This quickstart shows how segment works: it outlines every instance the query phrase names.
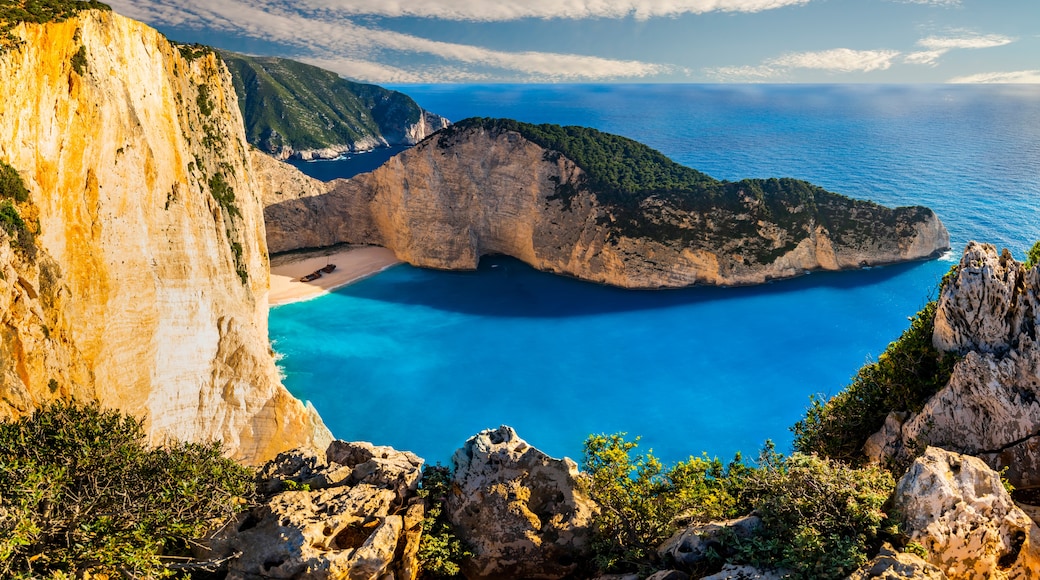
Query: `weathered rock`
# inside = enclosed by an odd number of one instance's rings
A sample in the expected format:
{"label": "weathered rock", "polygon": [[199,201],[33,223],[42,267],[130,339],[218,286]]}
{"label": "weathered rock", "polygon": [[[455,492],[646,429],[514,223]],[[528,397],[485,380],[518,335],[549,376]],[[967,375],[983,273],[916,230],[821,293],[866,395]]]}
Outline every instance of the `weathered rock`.
{"label": "weathered rock", "polygon": [[[229,528],[215,534],[209,541],[210,552],[205,556],[216,561],[239,553],[230,561],[227,571],[229,579],[288,578],[303,580],[366,579],[386,578],[415,579],[418,573],[417,557],[424,509],[415,492],[422,463],[415,455],[369,444],[335,441],[323,459],[305,450],[283,453],[262,469],[265,489],[277,489],[289,480],[297,482],[299,489],[278,493]],[[313,483],[319,484],[319,488],[306,489]]]}
{"label": "weathered rock", "polygon": [[877,578],[883,580],[947,580],[947,576],[937,567],[914,554],[897,552],[891,545],[886,544],[880,551],[878,555],[850,576],[847,580],[868,580]]}
{"label": "weathered rock", "polygon": [[709,564],[710,559],[726,555],[723,541],[730,538],[738,538],[742,539],[750,537],[761,524],[761,519],[757,516],[753,515],[726,521],[693,525],[677,532],[658,548],[658,553],[664,563],[688,572],[699,571]]}
{"label": "weathered rock", "polygon": [[965,354],[955,366],[948,384],[930,399],[921,410],[900,421],[903,416],[890,416],[883,429],[871,437],[864,449],[870,459],[881,462],[893,459],[900,464],[908,463],[918,451],[929,444],[980,457],[996,470],[1008,468],[1007,476],[1014,486],[1040,486],[1040,345],[1036,344],[1037,329],[1034,304],[1040,291],[1040,274],[1036,267],[1027,272],[1005,252],[1000,254],[992,246],[970,243],[956,273],[944,287],[937,311],[933,342],[938,347]]}
{"label": "weathered rock", "polygon": [[720,572],[702,578],[701,580],[781,580],[787,576],[783,572],[762,570],[752,566],[742,565],[726,564]]}
{"label": "weathered rock", "polygon": [[486,430],[471,438],[454,455],[454,492],[447,500],[446,513],[461,539],[469,544],[476,556],[465,564],[464,573],[471,580],[489,578],[562,578],[573,572],[581,561],[587,559],[591,532],[590,526],[596,506],[581,489],[577,465],[569,459],[553,459],[520,439],[512,428],[503,426],[495,430]]}
{"label": "weathered rock", "polygon": [[689,574],[676,570],[662,570],[654,573],[647,577],[646,580],[690,580]]}
{"label": "weathered rock", "polygon": [[[587,188],[588,175],[569,158],[540,147],[517,132],[462,124],[430,137],[372,172],[329,183],[326,195],[295,195],[264,208],[272,251],[331,245],[344,242],[385,246],[413,265],[443,269],[474,269],[482,255],[502,254],[515,257],[539,269],[622,287],[641,288],[678,287],[700,284],[728,285],[755,284],[821,269],[837,270],[923,258],[949,247],[948,233],[932,211],[922,207],[890,209],[814,190],[812,203],[780,194],[765,201],[747,189],[728,192],[725,202],[699,211],[679,207],[659,196],[649,196],[635,209],[613,205],[608,194]],[[638,216],[633,223],[617,217],[633,210]],[[783,214],[783,224],[773,216]]]}
{"label": "weathered rock", "polygon": [[[237,458],[257,463],[298,445],[323,449],[332,438],[314,411],[292,397],[281,384],[267,334],[268,263],[259,186],[254,180],[240,115],[228,71],[213,53],[189,61],[156,30],[108,11],[85,11],[62,22],[18,25],[12,32],[24,43],[0,54],[0,86],[11,87],[0,100],[0,157],[24,177],[34,214],[22,216],[39,225],[40,266],[23,265],[0,285],[0,306],[13,305],[13,311],[0,314],[0,417],[21,416],[52,400],[74,397],[143,418],[151,442],[222,440]],[[81,53],[85,63],[73,65]]]}
{"label": "weathered rock", "polygon": [[939,568],[950,578],[981,578],[1026,579],[1040,578],[1040,531],[1030,518],[1017,507],[1001,483],[999,475],[979,459],[930,447],[915,462],[899,482],[893,496],[894,512],[900,514],[902,527],[912,540],[921,544],[928,552],[927,560]]}

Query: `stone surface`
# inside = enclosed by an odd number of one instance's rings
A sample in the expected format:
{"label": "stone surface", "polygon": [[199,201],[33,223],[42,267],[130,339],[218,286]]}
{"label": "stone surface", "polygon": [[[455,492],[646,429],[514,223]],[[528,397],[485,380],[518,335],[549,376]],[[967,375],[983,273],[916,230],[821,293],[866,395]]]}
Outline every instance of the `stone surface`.
{"label": "stone surface", "polygon": [[[740,211],[718,208],[703,212],[683,212],[655,198],[647,198],[641,208],[645,219],[661,224],[660,231],[682,230],[688,241],[629,236],[614,230],[612,209],[584,186],[586,174],[565,156],[554,155],[515,132],[471,128],[434,135],[370,173],[328,183],[325,195],[295,195],[265,208],[271,247],[276,251],[346,242],[385,246],[413,265],[444,269],[474,269],[482,255],[506,254],[542,270],[623,287],[640,288],[677,287],[699,284],[731,285],[754,284],[820,269],[835,270],[924,258],[950,246],[947,232],[933,212],[922,207],[891,210],[871,204],[821,196],[815,203],[816,210],[836,223],[853,224],[848,230],[832,233],[802,204],[783,208],[797,225],[780,226],[765,219],[760,200],[751,194],[740,193]],[[578,191],[566,204],[555,194],[560,186],[573,186]],[[777,255],[760,264],[758,255]],[[883,225],[894,216],[894,225]]]}
{"label": "stone surface", "polygon": [[[25,180],[40,229],[37,246],[44,257],[38,266],[3,267],[6,282],[0,284],[0,304],[11,305],[0,317],[0,417],[20,416],[51,400],[73,396],[142,417],[152,443],[173,439],[200,441],[222,439],[237,458],[257,462],[299,445],[321,449],[332,439],[315,412],[292,397],[280,383],[267,336],[268,263],[259,186],[255,179],[228,70],[210,53],[188,63],[162,35],[145,25],[106,11],[88,11],[60,23],[19,25],[13,31],[25,44],[0,55],[0,83],[17,89],[0,98],[0,158],[12,165]],[[82,46],[87,64],[77,73],[70,62]],[[214,199],[225,184],[235,209]]]}
{"label": "stone surface", "polygon": [[710,564],[709,559],[714,556],[726,556],[721,540],[730,534],[737,538],[749,538],[757,528],[761,526],[761,519],[754,515],[726,521],[695,524],[677,532],[658,548],[658,553],[663,562],[673,567],[690,572],[695,572]]}
{"label": "stone surface", "polygon": [[460,538],[469,544],[475,556],[464,564],[464,575],[471,580],[487,578],[562,578],[573,572],[579,563],[588,558],[590,527],[595,506],[580,489],[577,465],[569,459],[553,459],[520,439],[512,428],[503,426],[495,430],[486,430],[471,438],[454,455],[454,493],[447,498],[446,513]]}
{"label": "stone surface", "polygon": [[1040,347],[1037,343],[1036,304],[1040,287],[1040,271],[1036,268],[1026,271],[1005,252],[999,253],[990,245],[969,243],[956,273],[949,279],[940,296],[933,339],[935,346],[965,355],[954,367],[949,383],[930,399],[920,411],[907,417],[890,416],[883,429],[870,438],[864,450],[871,459],[882,462],[893,459],[900,464],[910,462],[916,450],[932,445],[980,457],[996,470],[1008,467],[1007,477],[1017,487],[1040,486]]}
{"label": "stone surface", "polygon": [[894,512],[900,515],[902,528],[912,541],[920,543],[928,552],[927,560],[939,568],[950,578],[982,578],[1025,579],[1040,578],[1040,531],[1030,518],[1017,507],[1001,483],[999,475],[978,458],[957,454],[930,446],[913,464],[897,485],[893,498]]}
{"label": "stone surface", "polygon": [[689,580],[690,578],[689,574],[676,570],[662,570],[654,573],[647,577],[646,580]]}
{"label": "stone surface", "polygon": [[947,576],[937,567],[914,554],[902,553],[895,550],[887,543],[880,551],[878,555],[850,576],[847,580],[868,580],[872,579],[891,580],[908,580],[912,579],[929,580],[947,580]]}
{"label": "stone surface", "polygon": [[780,572],[761,570],[752,566],[727,564],[723,568],[720,572],[702,578],[701,580],[780,580],[786,576]]}
{"label": "stone surface", "polygon": [[[297,450],[281,454],[262,469],[262,489],[296,489],[278,492],[230,527],[214,535],[209,542],[211,550],[205,557],[218,560],[239,553],[228,562],[227,573],[228,579],[281,578],[303,580],[362,579],[392,578],[414,580],[419,572],[417,558],[424,508],[414,492],[423,461],[412,454],[369,444],[334,441],[323,458],[307,450]],[[290,480],[297,484],[289,486],[283,483]]]}

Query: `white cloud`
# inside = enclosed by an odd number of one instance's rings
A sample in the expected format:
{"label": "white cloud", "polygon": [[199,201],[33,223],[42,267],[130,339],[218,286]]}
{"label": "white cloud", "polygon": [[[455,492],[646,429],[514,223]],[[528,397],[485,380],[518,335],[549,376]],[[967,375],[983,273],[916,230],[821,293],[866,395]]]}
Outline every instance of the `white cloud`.
{"label": "white cloud", "polygon": [[[121,13],[149,22],[177,26],[214,29],[296,47],[311,55],[300,57],[353,77],[374,82],[424,82],[477,79],[489,68],[512,72],[528,80],[555,81],[634,79],[662,74],[673,70],[669,66],[632,60],[621,60],[582,55],[531,51],[523,52],[507,52],[470,45],[432,40],[412,35],[358,25],[349,19],[327,14],[311,16],[287,10],[266,0],[224,0],[217,2],[202,0],[179,0],[178,4],[160,3],[156,0],[112,0],[111,4]],[[404,69],[376,63],[375,56],[388,54],[421,55],[447,61],[445,66]],[[443,78],[440,73],[449,74],[450,79]]]}
{"label": "white cloud", "polygon": [[961,0],[893,0],[905,4],[918,4],[938,6],[958,6],[961,4]]}
{"label": "white cloud", "polygon": [[930,50],[926,51],[920,51],[907,54],[904,60],[906,63],[913,64],[919,64],[934,65],[942,55],[946,54],[947,50]]}
{"label": "white cloud", "polygon": [[927,50],[911,53],[904,58],[905,62],[912,64],[918,64],[935,65],[940,57],[954,49],[976,49],[998,47],[1013,43],[1014,39],[1006,36],[994,34],[988,35],[981,35],[970,33],[963,33],[957,36],[950,36],[944,37],[932,36],[919,40],[916,44]]}
{"label": "white cloud", "polygon": [[839,72],[868,72],[888,69],[892,64],[893,59],[899,55],[899,51],[889,50],[856,50],[844,48],[838,48],[829,50],[813,52],[791,53],[766,61],[766,65],[775,67],[790,68],[818,69]]}
{"label": "white cloud", "polygon": [[776,77],[780,71],[774,68],[763,65],[758,66],[741,66],[709,68],[704,71],[707,75],[720,81],[729,82],[765,82]]}
{"label": "white cloud", "polygon": [[1022,71],[1000,72],[981,73],[953,78],[948,81],[950,83],[996,83],[1019,84],[1036,84],[1040,83],[1040,70],[1024,70]]}
{"label": "white cloud", "polygon": [[593,0],[326,0],[300,0],[301,5],[317,10],[334,11],[349,15],[370,15],[390,17],[404,16],[469,21],[507,21],[528,18],[555,19],[620,18],[632,17],[642,20],[658,17],[673,17],[685,14],[701,14],[711,12],[739,12],[750,13],[808,4],[811,0],[619,0],[615,1]]}

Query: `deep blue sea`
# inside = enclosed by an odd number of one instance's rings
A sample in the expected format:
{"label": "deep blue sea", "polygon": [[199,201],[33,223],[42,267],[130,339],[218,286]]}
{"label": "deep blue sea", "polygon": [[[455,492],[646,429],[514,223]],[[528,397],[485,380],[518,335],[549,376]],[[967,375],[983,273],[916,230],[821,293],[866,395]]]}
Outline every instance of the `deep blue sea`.
{"label": "deep blue sea", "polygon": [[[1040,86],[974,86],[427,85],[393,87],[414,97],[423,107],[455,120],[471,116],[505,116],[529,122],[587,125],[644,142],[678,161],[721,179],[785,176],[808,180],[835,192],[888,205],[925,204],[936,210],[950,231],[955,252],[941,260],[842,273],[822,273],[754,288],[709,288],[651,292],[623,291],[539,273],[510,258],[486,258],[477,272],[447,273],[400,266],[313,301],[277,307],[271,310],[270,331],[290,391],[314,404],[336,437],[391,445],[443,463],[471,434],[507,423],[532,444],[553,455],[580,458],[583,440],[590,433],[628,432],[668,462],[704,453],[728,460],[738,449],[753,457],[768,437],[782,450],[790,449],[790,426],[803,415],[811,393],[833,394],[906,327],[907,319],[925,303],[966,242],[973,239],[1009,248],[1020,258],[1040,233]],[[332,174],[353,172],[351,163],[328,162]]]}

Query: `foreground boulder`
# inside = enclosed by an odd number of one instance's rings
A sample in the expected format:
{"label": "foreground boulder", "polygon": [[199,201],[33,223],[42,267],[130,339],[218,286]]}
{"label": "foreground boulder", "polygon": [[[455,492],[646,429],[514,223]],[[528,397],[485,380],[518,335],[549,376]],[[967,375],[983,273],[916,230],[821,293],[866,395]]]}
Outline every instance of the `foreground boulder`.
{"label": "foreground boulder", "polygon": [[980,457],[996,470],[1008,467],[1007,477],[1017,487],[1040,486],[1040,345],[1036,343],[1040,296],[1040,270],[1036,267],[1027,270],[1006,251],[999,253],[991,244],[968,243],[956,273],[947,280],[940,294],[932,342],[936,348],[964,357],[955,365],[948,384],[930,399],[919,412],[908,415],[894,414],[889,417],[883,429],[872,437],[865,450],[872,460],[906,464],[923,445],[933,445]]}
{"label": "foreground boulder", "polygon": [[948,578],[939,568],[914,554],[898,552],[886,543],[877,556],[850,576],[847,580],[869,580],[873,579],[888,580],[947,580]]}
{"label": "foreground boulder", "polygon": [[756,514],[741,518],[719,522],[699,523],[678,531],[658,548],[658,554],[662,562],[674,568],[692,573],[708,570],[713,564],[717,569],[717,558],[730,555],[725,545],[726,540],[744,540],[750,538],[763,522]]}
{"label": "foreground boulder", "polygon": [[491,578],[562,578],[574,572],[580,563],[588,558],[592,519],[596,505],[581,491],[577,466],[571,459],[554,459],[526,443],[511,427],[503,426],[495,430],[486,430],[471,438],[454,455],[454,494],[448,498],[446,512],[459,537],[470,546],[475,556],[464,564],[464,574],[469,580]]}
{"label": "foreground boulder", "polygon": [[1031,519],[1015,505],[996,472],[979,459],[930,447],[914,463],[898,484],[893,497],[895,512],[901,515],[901,525],[912,541],[921,544],[928,553],[927,560],[942,570],[949,578],[976,578],[1031,579],[1040,578],[1040,531]]}
{"label": "foreground boulder", "polygon": [[274,494],[267,502],[239,518],[237,525],[218,534],[211,541],[210,560],[229,559],[227,579],[279,578],[299,580],[364,579],[390,578],[415,579],[418,572],[417,554],[424,511],[422,502],[415,496],[423,461],[413,454],[370,444],[333,441],[323,458],[303,450],[284,453],[263,468],[261,488]]}

